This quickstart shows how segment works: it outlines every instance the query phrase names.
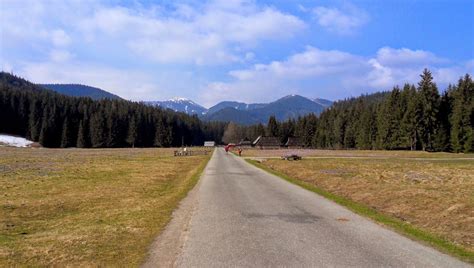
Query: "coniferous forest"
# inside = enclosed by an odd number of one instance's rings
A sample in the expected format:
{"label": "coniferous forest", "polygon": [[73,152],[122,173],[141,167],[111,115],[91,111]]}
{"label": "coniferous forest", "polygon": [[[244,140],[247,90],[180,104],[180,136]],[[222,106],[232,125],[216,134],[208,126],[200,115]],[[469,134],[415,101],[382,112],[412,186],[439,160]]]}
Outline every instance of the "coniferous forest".
{"label": "coniferous forest", "polygon": [[338,102],[332,107],[321,114],[319,118],[309,116],[301,118],[298,124],[307,131],[300,131],[306,145],[318,148],[394,149],[436,151],[469,152],[474,152],[474,82],[468,74],[458,80],[458,84],[449,86],[445,91],[440,94],[431,74],[428,70],[425,69],[417,86],[407,84],[402,88],[395,87],[392,91],[383,94],[369,95]]}
{"label": "coniferous forest", "polygon": [[267,125],[240,126],[232,123],[212,122],[202,122],[197,117],[123,100],[103,100],[95,101],[89,98],[68,97],[42,88],[27,81],[7,73],[1,73],[0,82],[0,132],[22,136],[37,142],[46,147],[79,147],[83,148],[122,147],[165,147],[187,145],[202,145],[204,140],[213,140],[217,142],[238,142],[243,139],[255,139],[258,135],[278,136],[283,143],[288,137],[299,137],[306,148],[336,149],[361,149],[412,150],[460,152],[474,152],[474,83],[471,77],[467,74],[445,90],[440,92],[433,80],[432,74],[428,70],[424,70],[417,85],[405,84],[402,88],[394,87],[392,91],[377,93],[338,101],[318,116],[312,114],[278,123],[274,116],[270,117]]}
{"label": "coniferous forest", "polygon": [[262,125],[250,126],[243,126],[229,125],[225,132],[224,141],[234,142],[240,138],[245,137],[252,139],[259,135],[279,136],[282,143],[286,141],[288,137],[299,137],[304,147],[308,148],[331,149],[357,149],[414,150],[460,152],[474,152],[474,82],[468,74],[460,78],[456,85],[451,85],[444,91],[440,93],[430,72],[425,69],[417,85],[404,84],[403,88],[394,87],[392,91],[365,95],[336,102],[318,116],[312,114],[292,120],[277,122],[274,117],[269,118],[266,128]]}
{"label": "coniferous forest", "polygon": [[50,91],[7,73],[0,73],[0,133],[5,133],[22,136],[37,142],[46,147],[78,147],[82,148],[125,147],[165,147],[187,145],[202,145],[204,140],[208,139],[220,141],[223,132],[218,129],[224,129],[224,123],[212,123],[204,124],[196,117],[144,105],[139,103],[121,100],[99,100],[95,101],[90,98],[80,97],[70,97]]}

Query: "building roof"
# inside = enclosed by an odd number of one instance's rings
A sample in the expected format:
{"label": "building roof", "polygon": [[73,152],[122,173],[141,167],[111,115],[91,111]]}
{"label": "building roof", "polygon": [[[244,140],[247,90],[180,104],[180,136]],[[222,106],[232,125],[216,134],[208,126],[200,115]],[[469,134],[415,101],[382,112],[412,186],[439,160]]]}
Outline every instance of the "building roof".
{"label": "building roof", "polygon": [[296,137],[289,137],[286,143],[285,142],[285,146],[294,147],[298,146],[302,146],[302,143],[300,138]]}
{"label": "building roof", "polygon": [[252,143],[256,146],[268,146],[277,147],[281,145],[279,138],[277,137],[260,136]]}
{"label": "building roof", "polygon": [[249,140],[241,140],[239,143],[239,145],[246,145],[251,146],[252,144],[253,143]]}

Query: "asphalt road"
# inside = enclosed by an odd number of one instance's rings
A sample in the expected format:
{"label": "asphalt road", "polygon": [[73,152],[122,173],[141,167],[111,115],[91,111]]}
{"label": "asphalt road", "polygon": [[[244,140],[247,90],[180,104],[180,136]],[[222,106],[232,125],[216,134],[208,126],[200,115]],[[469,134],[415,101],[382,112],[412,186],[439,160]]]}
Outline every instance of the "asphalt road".
{"label": "asphalt road", "polygon": [[470,265],[413,241],[357,215],[338,205],[319,196],[254,167],[232,154],[227,154],[221,149],[217,149],[205,170],[196,194],[196,203],[181,250],[174,264],[180,267],[217,267],[240,266],[251,267],[274,266],[286,266],[339,267],[343,266],[370,267],[471,267]]}

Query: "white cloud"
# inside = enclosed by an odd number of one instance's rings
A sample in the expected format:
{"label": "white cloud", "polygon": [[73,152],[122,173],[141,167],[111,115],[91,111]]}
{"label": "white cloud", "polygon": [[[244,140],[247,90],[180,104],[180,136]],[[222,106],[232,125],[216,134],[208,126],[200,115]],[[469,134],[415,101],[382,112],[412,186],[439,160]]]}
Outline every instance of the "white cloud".
{"label": "white cloud", "polygon": [[322,50],[314,47],[308,46],[304,52],[294,54],[284,61],[274,61],[268,64],[255,64],[252,69],[236,70],[229,72],[230,75],[240,80],[247,80],[254,79],[259,76],[268,78],[270,77],[275,78],[296,79],[319,76],[332,75],[356,69],[362,65],[366,65],[363,58],[352,54],[336,50]]}
{"label": "white cloud", "polygon": [[235,79],[227,83],[217,82],[209,83],[203,100],[209,103],[217,100],[234,98],[244,100],[270,100],[291,93],[297,93],[311,97],[324,97],[333,99],[349,95],[357,96],[363,93],[390,89],[394,86],[409,83],[415,84],[420,80],[419,76],[425,67],[432,71],[434,78],[440,89],[444,89],[448,83],[455,83],[459,77],[468,72],[473,72],[469,68],[471,61],[464,64],[453,64],[428,51],[418,50],[412,50],[405,48],[397,49],[388,47],[384,47],[378,50],[373,57],[365,57],[337,50],[324,50],[309,46],[304,51],[292,55],[282,61],[273,61],[267,64],[256,64],[249,68],[230,71],[229,75]]}
{"label": "white cloud", "polygon": [[255,54],[252,52],[249,52],[245,53],[245,60],[250,61],[254,59],[255,58]]}
{"label": "white cloud", "polygon": [[369,72],[367,82],[370,87],[387,89],[397,84],[401,85],[405,83],[416,83],[419,79],[419,75],[424,68],[428,68],[432,69],[435,81],[444,86],[448,83],[454,83],[464,73],[468,72],[468,68],[451,63],[447,60],[437,56],[431,52],[423,50],[413,50],[406,48],[397,49],[388,47],[382,47],[377,52],[374,58],[369,59],[369,63],[373,69]]}
{"label": "white cloud", "polygon": [[[43,1],[26,0],[2,2],[2,36],[7,47],[29,46],[36,50],[35,61],[41,53],[43,57],[49,57],[50,47],[66,47],[81,48],[88,45],[90,49],[97,49],[105,46],[112,47],[112,52],[120,50],[122,55],[128,54],[150,62],[180,64],[219,64],[233,62],[242,62],[246,60],[246,52],[268,40],[280,40],[290,38],[305,28],[306,24],[299,18],[270,6],[260,5],[253,1],[222,1],[175,3],[161,6],[136,2],[127,6],[116,5],[94,1],[67,1],[53,0]],[[237,51],[235,47],[240,47],[242,51]]]}
{"label": "white cloud", "polygon": [[51,38],[53,45],[60,47],[69,45],[71,41],[71,39],[68,34],[63,31],[65,30],[59,29],[55,30],[54,29],[51,33]]}
{"label": "white cloud", "polygon": [[231,48],[237,46],[244,47],[256,47],[261,41],[284,39],[292,36],[304,28],[306,24],[298,18],[269,7],[259,7],[255,4],[238,1],[230,2],[224,1],[201,6],[178,5],[175,12],[150,12],[120,7],[98,9],[93,15],[80,22],[79,27],[89,39],[98,38],[104,34],[111,38],[123,41],[133,52],[146,58],[163,63],[190,63],[203,64],[232,62],[244,60],[246,55],[238,53]]}
{"label": "white cloud", "polygon": [[351,34],[359,28],[364,25],[369,21],[369,16],[367,12],[352,5],[345,4],[342,8],[326,7],[320,6],[313,9],[313,14],[319,25],[323,27],[329,31],[334,32],[340,34]]}
{"label": "white cloud", "polygon": [[[100,87],[129,99],[162,99],[184,94],[204,104],[210,104],[223,99],[233,99],[247,101],[266,101],[291,93],[332,98],[391,88],[394,84],[416,83],[423,68],[429,67],[438,83],[456,82],[459,76],[474,70],[474,59],[464,64],[447,60],[429,51],[404,48],[383,47],[369,55],[358,55],[338,50],[325,50],[310,46],[283,59],[260,61],[262,52],[270,42],[273,49],[282,41],[284,47],[264,56],[271,57],[293,47],[295,42],[285,42],[309,27],[302,19],[272,6],[259,4],[255,1],[228,0],[205,2],[186,1],[182,3],[170,2],[162,6],[131,1],[125,6],[116,5],[117,1],[73,0],[23,1],[0,0],[2,4],[2,49],[0,53],[0,61],[4,70],[10,70],[35,82],[82,83]],[[368,13],[349,4],[341,7],[300,7],[301,12],[308,12],[320,26],[329,31],[339,34],[349,34],[357,30],[369,21]],[[223,64],[219,66],[201,66]]]}
{"label": "white cloud", "polygon": [[54,49],[50,51],[50,57],[51,61],[56,62],[65,62],[71,59],[73,56],[69,51],[60,49]]}
{"label": "white cloud", "polygon": [[396,49],[388,47],[384,47],[379,49],[377,53],[377,61],[384,65],[393,66],[412,65],[419,65],[432,64],[446,62],[446,60],[436,56],[432,53],[428,51],[420,50],[413,50],[405,48]]}
{"label": "white cloud", "polygon": [[395,80],[392,73],[392,69],[383,65],[376,59],[371,59],[367,62],[372,66],[372,70],[368,73],[367,78],[368,85],[372,87],[378,87],[385,88],[388,86],[393,85],[395,84]]}
{"label": "white cloud", "polygon": [[74,25],[77,21],[85,16],[98,5],[97,1],[91,0],[74,1],[52,0],[45,1],[31,0],[23,0],[19,1],[7,0],[1,0],[1,10],[0,15],[2,19],[2,38],[5,44],[14,46],[19,43],[27,41],[36,43],[47,42],[52,45],[57,46],[62,46],[70,44],[71,38],[67,31],[71,29],[65,29],[70,25]]}

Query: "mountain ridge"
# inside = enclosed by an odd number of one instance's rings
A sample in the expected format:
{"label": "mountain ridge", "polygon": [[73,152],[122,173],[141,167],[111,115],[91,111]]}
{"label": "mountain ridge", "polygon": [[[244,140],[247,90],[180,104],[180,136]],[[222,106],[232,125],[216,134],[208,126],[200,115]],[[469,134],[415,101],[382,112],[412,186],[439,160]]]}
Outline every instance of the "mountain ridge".
{"label": "mountain ridge", "polygon": [[190,115],[195,114],[200,115],[204,114],[207,110],[206,108],[189,99],[180,97],[176,97],[171,99],[163,101],[143,101],[144,104],[150,105],[155,107],[159,107],[167,109],[170,109],[176,112],[183,112]]}
{"label": "mountain ridge", "polygon": [[79,97],[89,97],[94,100],[107,99],[122,99],[122,98],[114,94],[102,89],[95,87],[86,85],[78,84],[38,84],[40,87],[54,91],[68,96]]}
{"label": "mountain ridge", "polygon": [[[249,103],[234,101],[222,101],[207,109],[201,105],[189,99],[180,97],[175,97],[171,99],[162,101],[142,101],[144,104],[165,109],[169,109],[176,112],[181,112],[190,115],[196,115],[204,121],[215,121],[234,122],[240,124],[247,125],[261,123],[265,124],[270,116],[274,116],[279,120],[285,120],[313,113],[318,115],[325,109],[332,105],[332,101],[320,98],[311,99],[298,95],[288,95],[268,103]],[[43,88],[55,91],[62,94],[77,97],[90,97],[95,100],[104,99],[123,99],[118,96],[99,88],[77,84],[38,84]]]}
{"label": "mountain ridge", "polygon": [[296,118],[299,116],[303,116],[312,113],[319,114],[333,103],[329,100],[319,99],[319,103],[315,101],[299,95],[288,95],[270,103],[256,105],[249,109],[250,106],[246,105],[244,109],[239,109],[242,105],[234,107],[225,107],[225,108],[212,113],[208,113],[201,117],[204,121],[230,121],[244,125],[248,125],[258,123],[266,123],[270,116],[275,116],[279,120],[286,120],[292,118]]}

